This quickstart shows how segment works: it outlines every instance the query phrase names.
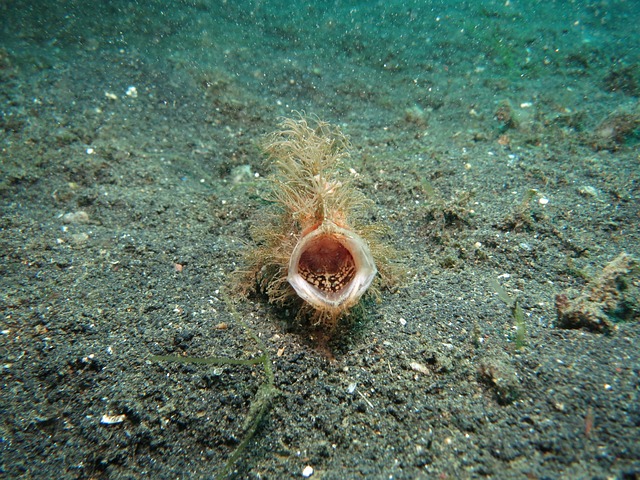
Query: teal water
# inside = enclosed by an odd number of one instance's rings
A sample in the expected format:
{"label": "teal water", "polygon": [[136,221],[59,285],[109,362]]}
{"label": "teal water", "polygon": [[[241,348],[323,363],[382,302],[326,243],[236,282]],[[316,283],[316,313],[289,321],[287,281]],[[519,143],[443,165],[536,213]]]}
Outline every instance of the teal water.
{"label": "teal water", "polygon": [[202,1],[187,2],[36,2],[4,1],[2,5],[4,48],[16,57],[16,62],[55,67],[88,61],[92,55],[102,55],[112,63],[153,64],[166,73],[188,72],[214,84],[213,89],[233,87],[238,90],[231,96],[250,96],[283,113],[289,109],[307,110],[345,120],[366,115],[371,122],[416,104],[425,109],[440,108],[444,94],[456,96],[462,104],[472,102],[487,86],[532,91],[581,88],[587,80],[601,85],[607,70],[630,69],[631,85],[617,86],[638,95],[638,25],[640,8],[636,2],[502,1],[473,2],[441,1],[352,2],[334,1],[302,3],[267,1]]}

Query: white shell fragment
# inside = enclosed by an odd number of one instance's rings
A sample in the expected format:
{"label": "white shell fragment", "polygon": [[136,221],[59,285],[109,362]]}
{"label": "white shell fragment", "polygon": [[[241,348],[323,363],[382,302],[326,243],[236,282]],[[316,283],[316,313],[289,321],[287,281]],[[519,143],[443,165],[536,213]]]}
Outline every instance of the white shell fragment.
{"label": "white shell fragment", "polygon": [[101,417],[100,424],[110,425],[122,423],[126,419],[126,415],[125,414],[117,415],[110,415],[106,414]]}
{"label": "white shell fragment", "polygon": [[410,364],[410,368],[415,371],[419,373],[425,374],[429,374],[430,372],[428,368],[424,365],[420,363],[416,362],[411,362]]}
{"label": "white shell fragment", "polygon": [[314,471],[313,467],[309,466],[307,466],[303,469],[302,474],[302,476],[306,478],[311,477],[309,476],[313,475]]}

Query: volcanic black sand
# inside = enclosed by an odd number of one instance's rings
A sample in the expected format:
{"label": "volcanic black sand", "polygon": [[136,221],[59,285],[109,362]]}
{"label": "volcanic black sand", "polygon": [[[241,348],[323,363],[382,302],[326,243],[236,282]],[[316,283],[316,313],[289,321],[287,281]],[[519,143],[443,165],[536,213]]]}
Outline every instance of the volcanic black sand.
{"label": "volcanic black sand", "polygon": [[[334,479],[561,478],[632,479],[640,477],[640,246],[640,51],[638,2],[629,1],[337,2],[207,1],[182,2],[2,2],[1,86],[1,347],[2,365],[0,472],[4,478],[213,478],[238,451],[227,472],[234,478],[315,478]],[[272,306],[261,294],[238,295],[238,270],[251,243],[250,228],[267,216],[266,177],[272,170],[260,148],[261,138],[297,110],[340,126],[352,144],[348,175],[372,202],[368,220],[385,224],[402,274],[395,286],[373,297],[328,340],[295,319],[297,312]],[[177,363],[153,356],[255,358],[255,365]]]}

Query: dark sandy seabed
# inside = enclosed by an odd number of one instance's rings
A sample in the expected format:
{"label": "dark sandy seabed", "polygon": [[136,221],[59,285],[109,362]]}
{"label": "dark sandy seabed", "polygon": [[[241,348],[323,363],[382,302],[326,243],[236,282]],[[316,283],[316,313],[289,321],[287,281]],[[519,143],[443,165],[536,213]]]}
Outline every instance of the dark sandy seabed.
{"label": "dark sandy seabed", "polygon": [[[233,478],[302,478],[304,472],[323,479],[508,478],[638,479],[640,475],[640,355],[639,242],[640,8],[635,1],[331,2],[199,2],[1,2],[2,42],[0,49],[2,163],[1,283],[2,422],[0,472],[4,478],[213,478],[246,437],[245,418],[261,420],[255,434],[228,471]],[[373,203],[368,219],[387,225],[404,276],[340,329],[328,345],[319,345],[317,333],[295,321],[295,312],[276,308],[258,294],[236,297],[237,268],[250,241],[249,228],[265,216],[268,163],[260,149],[260,139],[296,110],[339,125],[351,139],[355,183]],[[151,355],[260,357],[254,334],[263,342],[269,357],[260,365],[206,365],[155,361]],[[263,418],[256,417],[267,380],[264,364],[273,364],[275,393]]]}

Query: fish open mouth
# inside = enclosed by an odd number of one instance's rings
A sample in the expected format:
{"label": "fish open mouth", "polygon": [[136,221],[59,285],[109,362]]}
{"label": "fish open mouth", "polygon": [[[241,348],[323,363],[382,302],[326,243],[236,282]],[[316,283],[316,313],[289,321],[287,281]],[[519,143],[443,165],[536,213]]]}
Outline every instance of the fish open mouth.
{"label": "fish open mouth", "polygon": [[375,264],[367,243],[359,236],[353,232],[337,226],[330,221],[326,221],[316,229],[300,238],[290,258],[287,280],[300,297],[318,309],[337,313],[356,304],[371,284],[377,272]]}

